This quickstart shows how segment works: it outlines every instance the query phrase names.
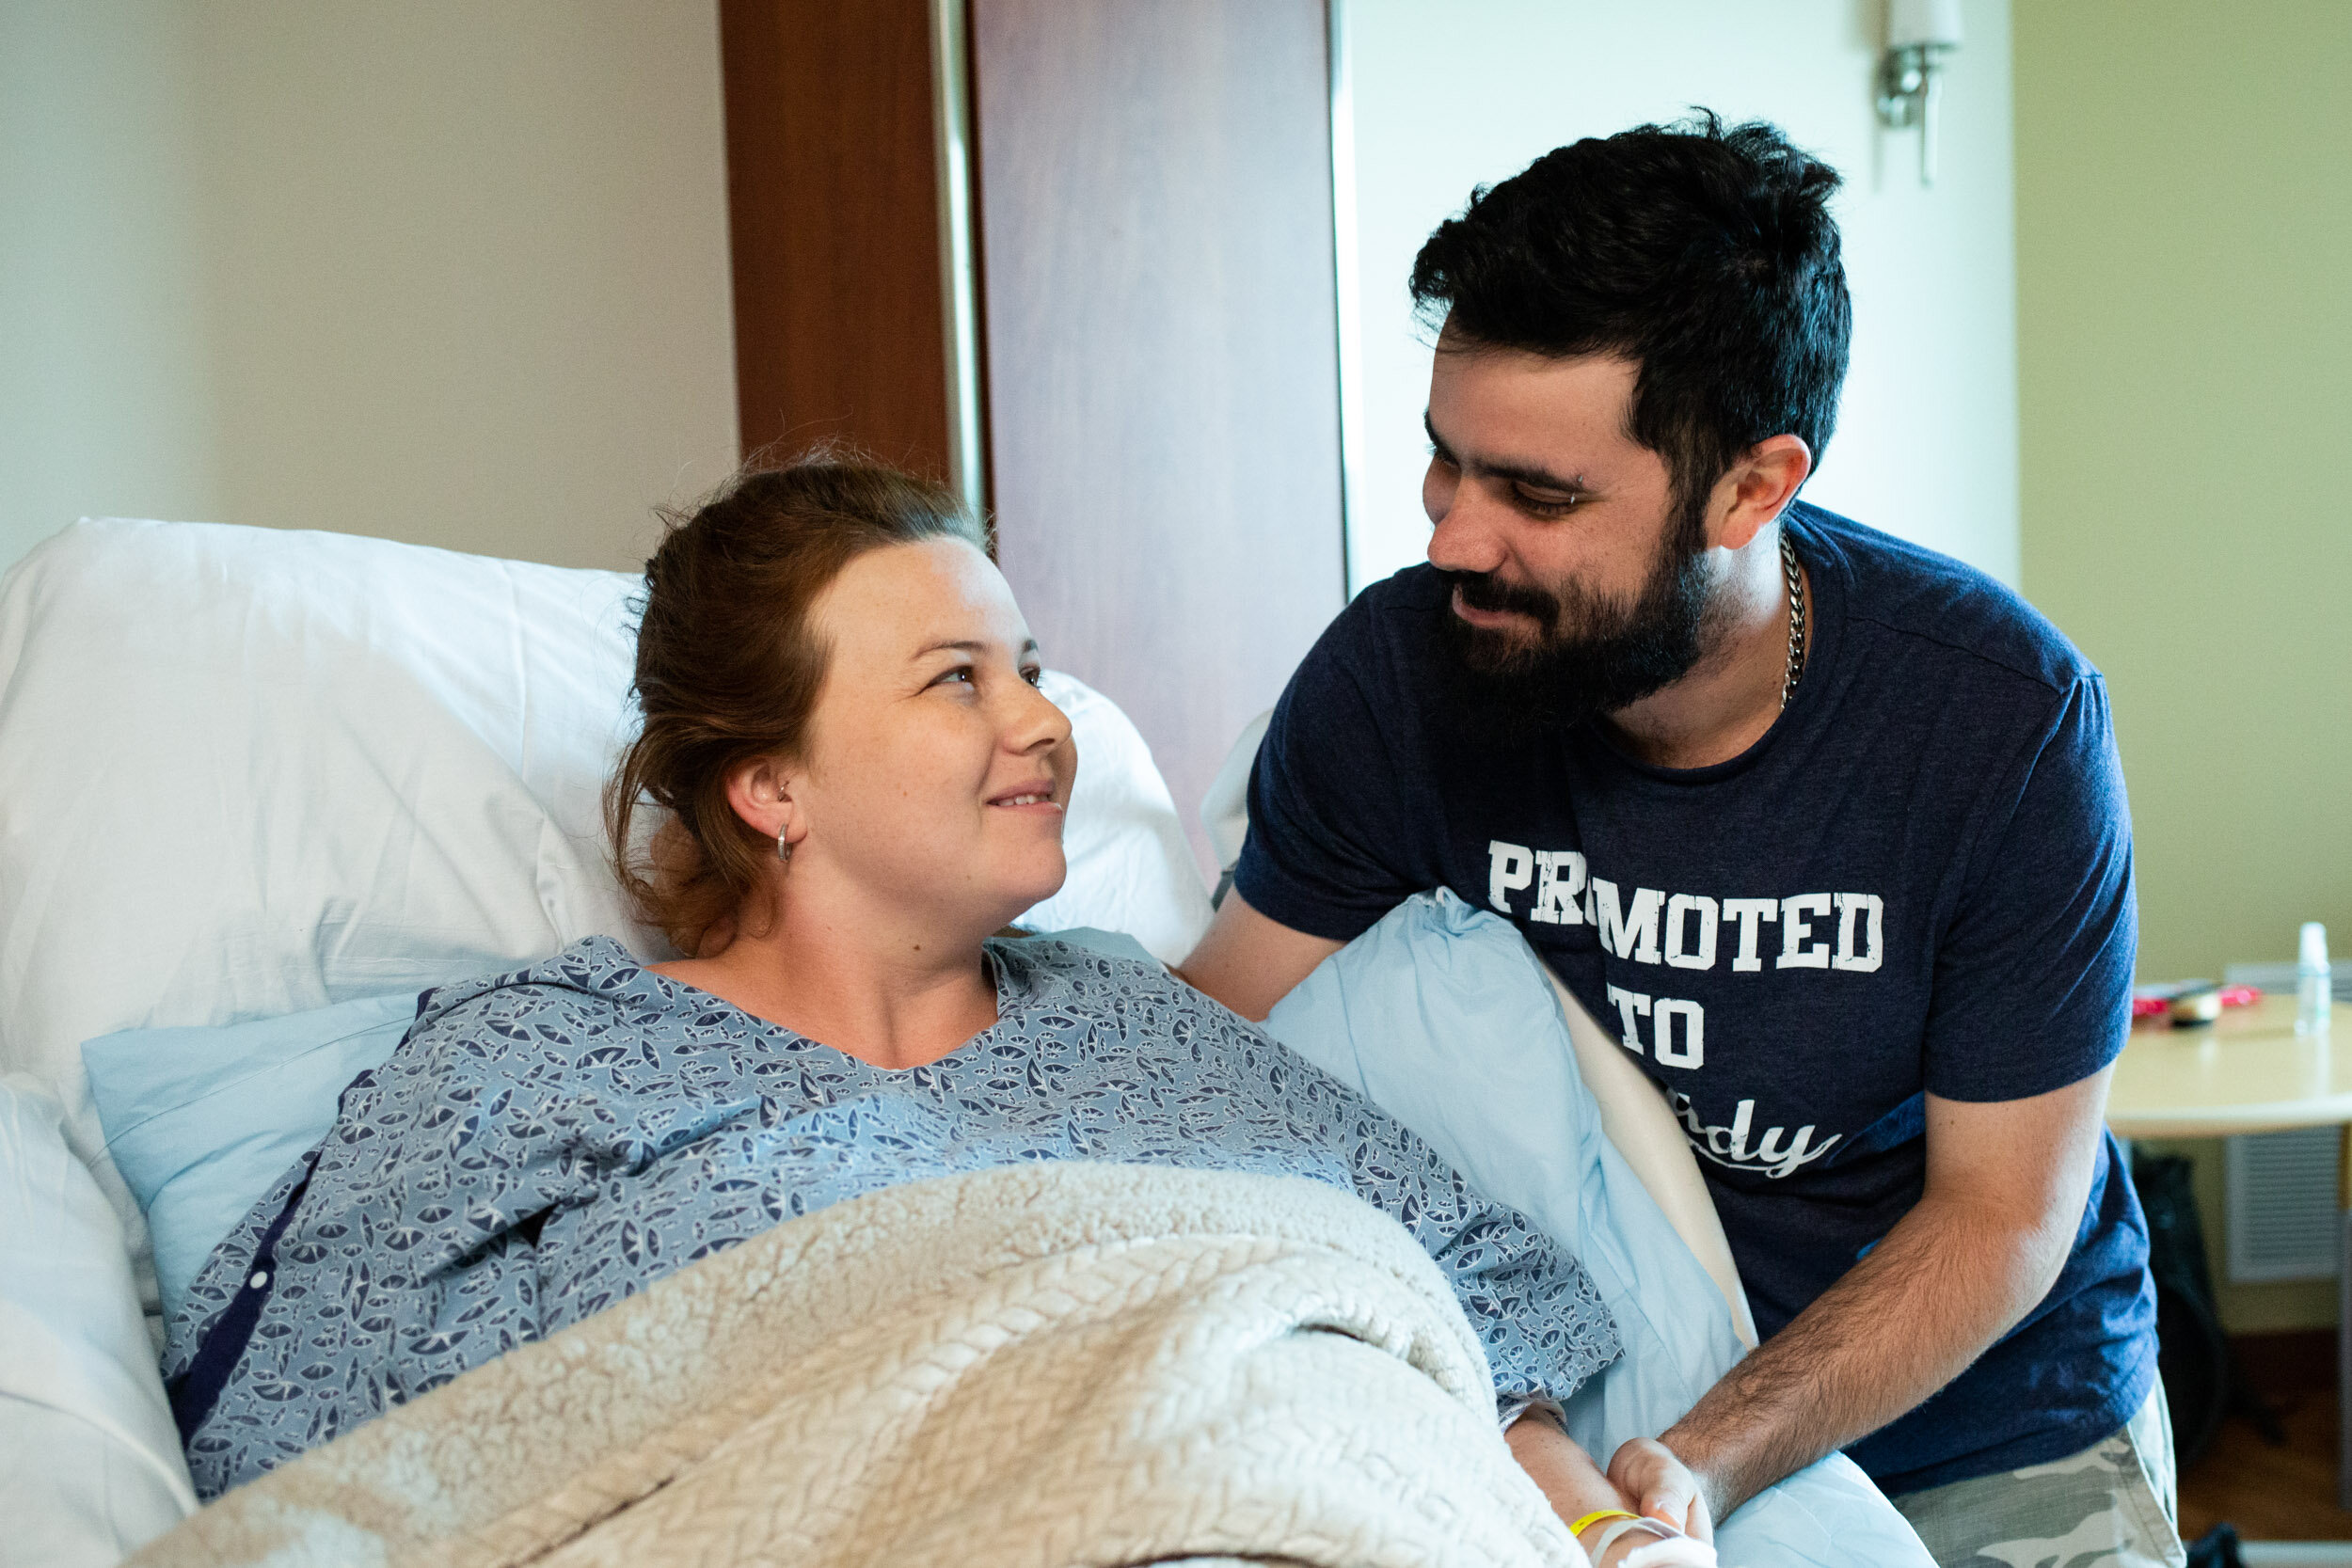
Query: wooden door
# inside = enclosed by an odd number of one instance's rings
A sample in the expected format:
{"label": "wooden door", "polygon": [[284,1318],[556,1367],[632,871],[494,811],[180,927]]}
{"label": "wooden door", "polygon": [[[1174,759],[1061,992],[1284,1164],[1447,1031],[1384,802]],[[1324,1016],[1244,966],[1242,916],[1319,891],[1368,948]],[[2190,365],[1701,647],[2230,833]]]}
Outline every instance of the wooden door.
{"label": "wooden door", "polygon": [[949,350],[943,320],[937,163],[933,131],[931,0],[720,0],[739,412],[745,451],[841,439],[930,478],[950,478]]}
{"label": "wooden door", "polygon": [[1143,730],[1207,865],[1196,808],[1235,734],[1276,698],[1304,652],[1344,601],[1328,78],[1325,6],[1311,0],[971,0],[970,34],[991,471],[1001,562],[1051,661],[1110,694]]}

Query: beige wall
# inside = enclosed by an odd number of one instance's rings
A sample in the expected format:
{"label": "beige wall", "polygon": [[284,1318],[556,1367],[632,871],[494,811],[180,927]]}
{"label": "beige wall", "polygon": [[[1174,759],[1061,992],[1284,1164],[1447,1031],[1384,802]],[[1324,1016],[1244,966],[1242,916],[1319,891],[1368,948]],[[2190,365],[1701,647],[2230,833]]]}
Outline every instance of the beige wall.
{"label": "beige wall", "polygon": [[2025,589],[2107,673],[2135,809],[2146,977],[2213,974],[2233,959],[2292,959],[2298,921],[2325,919],[2352,957],[2352,519],[2344,472],[2352,439],[2352,8],[2338,0],[2271,0],[2259,7],[2217,8],[2198,0],[2074,0],[2020,8],[2015,35]]}
{"label": "beige wall", "polygon": [[25,0],[0,8],[0,565],[82,514],[123,514],[347,531],[568,564],[631,565],[645,553],[651,504],[689,495],[724,474],[736,449],[721,91],[713,0]]}
{"label": "beige wall", "polygon": [[[2216,974],[2232,960],[2292,958],[2297,921],[2327,920],[2339,956],[2352,958],[2352,527],[2344,477],[2352,439],[2352,19],[2344,0],[2272,0],[2256,7],[2216,7],[2200,0],[2048,0],[2018,6],[2014,39],[2024,588],[2107,673],[2137,828],[2144,979]],[[2223,1287],[2225,1317],[2240,1331],[2331,1321],[2333,1286]],[[2205,1145],[2200,1188],[2217,1198],[2217,1146]]]}

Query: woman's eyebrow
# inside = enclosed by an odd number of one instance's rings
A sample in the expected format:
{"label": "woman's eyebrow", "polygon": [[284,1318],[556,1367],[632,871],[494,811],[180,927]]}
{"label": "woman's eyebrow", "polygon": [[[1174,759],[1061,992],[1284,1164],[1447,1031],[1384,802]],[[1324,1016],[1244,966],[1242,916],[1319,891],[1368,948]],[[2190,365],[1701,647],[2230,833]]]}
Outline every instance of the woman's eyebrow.
{"label": "woman's eyebrow", "polygon": [[[961,652],[979,656],[989,651],[993,644],[983,640],[963,639],[944,641],[928,644],[918,649],[913,657],[917,659],[938,652]],[[1025,641],[1019,651],[1020,657],[1025,657],[1039,652],[1039,643],[1032,638]]]}

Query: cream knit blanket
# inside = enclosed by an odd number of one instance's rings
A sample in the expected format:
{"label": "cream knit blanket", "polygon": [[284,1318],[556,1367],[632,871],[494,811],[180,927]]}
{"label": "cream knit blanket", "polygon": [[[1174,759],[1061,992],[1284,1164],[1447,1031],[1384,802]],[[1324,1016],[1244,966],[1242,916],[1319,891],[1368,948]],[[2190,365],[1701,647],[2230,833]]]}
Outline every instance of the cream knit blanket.
{"label": "cream knit blanket", "polygon": [[1305,1180],[1102,1164],[1046,1163],[911,1183],[834,1206],[692,1266],[552,1338],[517,1350],[225,1497],[136,1555],[135,1564],[545,1565],[1050,1568],[1230,1558],[1351,1568],[1580,1564],[1583,1558],[1498,1435],[1486,1358],[1440,1274],[1400,1226],[1348,1194]]}

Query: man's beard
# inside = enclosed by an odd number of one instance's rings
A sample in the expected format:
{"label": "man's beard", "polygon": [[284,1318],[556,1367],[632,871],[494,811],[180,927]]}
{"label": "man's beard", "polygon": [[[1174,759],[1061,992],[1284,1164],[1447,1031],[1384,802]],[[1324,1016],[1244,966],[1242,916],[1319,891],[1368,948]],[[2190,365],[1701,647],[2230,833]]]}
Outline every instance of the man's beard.
{"label": "man's beard", "polygon": [[1449,721],[1469,738],[1518,741],[1629,705],[1680,679],[1704,654],[1712,584],[1705,561],[1704,495],[1695,505],[1680,505],[1646,581],[1630,604],[1597,595],[1573,582],[1551,587],[1502,581],[1489,574],[1443,572],[1449,583],[1473,610],[1516,611],[1535,621],[1534,636],[1473,627],[1449,606],[1440,618],[1439,696]]}

